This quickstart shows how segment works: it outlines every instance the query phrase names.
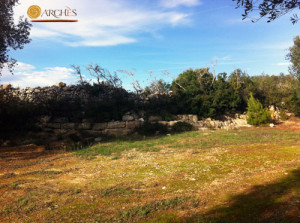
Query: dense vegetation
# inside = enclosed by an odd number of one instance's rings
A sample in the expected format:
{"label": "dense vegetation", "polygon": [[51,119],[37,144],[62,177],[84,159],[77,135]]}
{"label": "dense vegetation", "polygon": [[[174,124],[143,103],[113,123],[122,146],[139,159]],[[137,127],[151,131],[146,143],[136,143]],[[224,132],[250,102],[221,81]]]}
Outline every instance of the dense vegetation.
{"label": "dense vegetation", "polygon": [[57,117],[66,117],[75,122],[85,118],[92,119],[97,122],[104,122],[114,120],[120,120],[126,112],[135,112],[144,111],[145,116],[154,115],[160,115],[166,121],[172,120],[176,114],[196,114],[200,119],[209,117],[217,119],[225,114],[246,112],[249,105],[248,100],[251,93],[255,102],[259,103],[261,117],[251,123],[264,124],[269,119],[263,111],[271,105],[280,110],[287,110],[300,117],[300,72],[299,68],[300,54],[300,38],[296,37],[287,57],[291,62],[290,74],[270,75],[264,74],[256,76],[251,76],[240,69],[236,69],[231,74],[221,73],[217,75],[208,68],[190,69],[183,72],[171,83],[167,83],[162,80],[155,80],[148,86],[142,89],[131,73],[127,71],[133,78],[132,86],[135,92],[129,92],[122,88],[122,82],[116,72],[112,73],[98,65],[91,65],[87,67],[90,74],[97,79],[97,83],[91,84],[84,80],[79,66],[73,66],[80,80],[78,84],[93,98],[86,103],[79,97],[75,100],[70,100],[69,98],[46,100],[41,103],[35,104],[25,102],[13,97],[7,97],[5,90],[0,91],[0,131],[6,133],[10,130],[25,129],[31,126],[29,120],[33,122],[35,117],[46,115]]}
{"label": "dense vegetation", "polygon": [[[300,116],[300,89],[299,79],[292,74],[288,75],[281,74],[278,76],[263,75],[257,76],[250,76],[239,69],[232,72],[229,76],[225,73],[221,73],[215,77],[207,68],[204,69],[188,70],[180,74],[171,84],[167,84],[162,81],[157,82],[161,87],[158,86],[160,93],[154,90],[158,88],[150,88],[138,95],[117,87],[109,86],[105,83],[101,83],[92,85],[85,83],[84,88],[95,98],[82,106],[80,99],[74,101],[67,98],[59,100],[49,100],[39,104],[33,104],[25,102],[13,97],[8,100],[3,100],[5,91],[2,91],[0,103],[0,126],[2,132],[14,131],[16,129],[25,129],[31,126],[28,122],[41,115],[48,115],[56,117],[69,117],[70,120],[75,122],[85,118],[90,118],[97,122],[102,122],[121,119],[122,115],[129,111],[137,112],[141,110],[145,111],[146,116],[153,115],[160,115],[165,120],[169,121],[173,119],[175,114],[196,114],[200,118],[217,118],[225,114],[242,113],[247,111],[247,104],[251,91],[255,99],[261,103],[262,109],[272,105],[279,109],[288,110]],[[97,100],[100,98],[105,98],[105,100]]]}

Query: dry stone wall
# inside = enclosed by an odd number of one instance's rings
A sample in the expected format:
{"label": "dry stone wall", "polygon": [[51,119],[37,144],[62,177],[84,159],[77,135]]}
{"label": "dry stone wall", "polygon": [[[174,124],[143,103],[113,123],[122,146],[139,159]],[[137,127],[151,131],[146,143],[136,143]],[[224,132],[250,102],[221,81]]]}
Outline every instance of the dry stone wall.
{"label": "dry stone wall", "polygon": [[36,103],[43,102],[47,100],[53,99],[57,100],[65,98],[74,99],[74,100],[79,98],[83,100],[83,101],[87,101],[91,96],[86,90],[84,86],[76,85],[67,86],[63,83],[59,83],[59,84],[52,86],[46,87],[42,87],[30,88],[28,87],[24,89],[16,88],[14,88],[10,85],[3,85],[1,90],[3,91],[5,95],[9,95],[18,98],[23,101]]}
{"label": "dry stone wall", "polygon": [[[163,121],[162,116],[150,116],[146,117],[144,111],[137,112],[129,112],[123,115],[122,120],[100,123],[85,119],[72,123],[68,117],[55,117],[45,116],[39,117],[37,125],[44,131],[52,131],[57,135],[65,134],[76,131],[90,136],[97,137],[102,135],[115,136],[122,136],[131,134],[146,121],[153,123],[160,123],[166,125],[170,128],[178,122],[187,122],[193,125],[198,130],[210,128],[224,128],[226,129],[247,126],[246,115],[240,115],[238,114],[233,117],[226,116],[221,120],[217,120],[207,119],[199,120],[197,115],[185,114],[176,116],[175,120],[171,121]],[[58,85],[49,87],[26,88],[24,89],[14,88],[10,85],[2,86],[2,90],[7,95],[11,95],[18,98],[23,101],[34,103],[42,102],[46,100],[53,99],[58,100],[63,98],[76,99],[80,99],[82,103],[89,101],[93,97],[97,97],[88,93],[84,86],[75,85],[71,86],[67,86],[63,83],[59,83]]]}

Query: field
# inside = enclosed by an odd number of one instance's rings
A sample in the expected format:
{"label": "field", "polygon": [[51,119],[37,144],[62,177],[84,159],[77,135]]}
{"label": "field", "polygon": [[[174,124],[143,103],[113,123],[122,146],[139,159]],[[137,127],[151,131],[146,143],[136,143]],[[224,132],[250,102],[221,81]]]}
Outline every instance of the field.
{"label": "field", "polygon": [[186,133],[150,138],[138,137],[118,139],[75,151],[46,150],[41,146],[29,145],[12,148],[0,148],[0,222],[156,222],[245,222],[300,222],[300,119],[294,119],[274,128],[251,128],[232,130],[212,130]]}

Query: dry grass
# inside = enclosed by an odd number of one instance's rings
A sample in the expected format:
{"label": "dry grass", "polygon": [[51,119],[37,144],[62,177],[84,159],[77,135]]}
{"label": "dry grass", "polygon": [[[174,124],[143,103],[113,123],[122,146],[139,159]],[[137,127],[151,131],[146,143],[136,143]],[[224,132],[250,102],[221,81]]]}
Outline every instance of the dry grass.
{"label": "dry grass", "polygon": [[97,145],[93,147],[74,152],[44,151],[42,147],[31,145],[23,147],[0,149],[0,222],[261,222],[300,222],[300,132],[280,128],[276,129],[264,128],[222,131],[193,132],[157,138],[137,139],[122,139]]}

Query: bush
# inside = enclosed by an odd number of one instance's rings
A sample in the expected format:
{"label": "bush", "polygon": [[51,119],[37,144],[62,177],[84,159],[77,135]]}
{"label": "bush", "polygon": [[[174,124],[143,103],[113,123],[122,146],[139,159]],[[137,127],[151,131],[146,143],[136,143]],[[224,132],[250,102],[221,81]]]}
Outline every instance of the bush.
{"label": "bush", "polygon": [[194,126],[189,123],[185,122],[178,122],[172,126],[172,131],[175,132],[181,132],[190,131],[194,130]]}
{"label": "bush", "polygon": [[271,116],[267,109],[263,108],[262,104],[258,100],[254,98],[252,93],[250,93],[250,97],[248,101],[248,107],[247,116],[248,116],[247,120],[248,124],[250,124],[256,126],[264,125],[265,124],[270,123],[271,119]]}
{"label": "bush", "polygon": [[138,134],[143,135],[149,136],[152,135],[160,134],[164,134],[168,132],[168,130],[167,126],[159,123],[153,123],[145,122],[141,127],[137,128],[137,130]]}
{"label": "bush", "polygon": [[284,121],[287,120],[288,120],[289,117],[288,116],[284,110],[280,110],[279,115],[280,119]]}

